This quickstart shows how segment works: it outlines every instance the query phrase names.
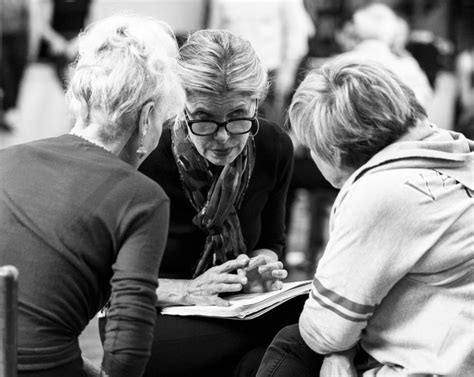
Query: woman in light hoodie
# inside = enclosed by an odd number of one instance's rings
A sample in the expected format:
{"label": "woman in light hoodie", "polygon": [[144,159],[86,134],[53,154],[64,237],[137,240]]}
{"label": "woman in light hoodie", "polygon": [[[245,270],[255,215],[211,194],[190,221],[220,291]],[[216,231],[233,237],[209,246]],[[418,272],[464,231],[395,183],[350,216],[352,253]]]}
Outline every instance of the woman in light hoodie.
{"label": "woman in light hoodie", "polygon": [[[310,73],[297,90],[289,111],[291,122],[301,142],[311,149],[313,158],[323,174],[336,187],[341,188],[332,210],[329,242],[315,274],[313,288],[299,320],[299,326],[287,327],[277,335],[262,361],[258,376],[314,376],[314,370],[321,369],[320,376],[384,376],[429,375],[466,376],[472,374],[474,280],[474,234],[472,224],[474,216],[474,142],[460,134],[439,129],[430,123],[412,91],[393,73],[375,62],[369,63],[346,58],[339,58]],[[328,355],[321,366],[321,355]]]}

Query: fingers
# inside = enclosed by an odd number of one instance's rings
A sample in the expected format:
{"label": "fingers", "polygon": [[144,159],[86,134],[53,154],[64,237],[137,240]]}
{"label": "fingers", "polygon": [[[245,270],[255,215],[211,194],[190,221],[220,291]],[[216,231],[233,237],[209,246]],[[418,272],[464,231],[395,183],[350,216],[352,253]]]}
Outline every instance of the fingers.
{"label": "fingers", "polygon": [[250,271],[253,270],[258,267],[267,264],[267,259],[265,256],[261,255],[254,257],[249,260],[248,267],[245,268],[246,271]]}
{"label": "fingers", "polygon": [[232,284],[227,284],[222,283],[214,285],[214,289],[215,293],[220,293],[233,292],[239,292],[243,287],[243,285],[241,284],[236,283]]}
{"label": "fingers", "polygon": [[274,262],[259,266],[258,269],[259,273],[264,274],[262,273],[270,272],[276,270],[278,270],[287,271],[283,269],[283,263],[279,261],[276,262]]}
{"label": "fingers", "polygon": [[217,296],[212,296],[212,297],[207,304],[212,305],[224,307],[230,306],[230,302]]}
{"label": "fingers", "polygon": [[287,270],[283,269],[278,269],[276,270],[269,271],[262,273],[261,274],[262,278],[267,279],[272,279],[283,280],[287,278],[288,277],[288,273]]}
{"label": "fingers", "polygon": [[271,263],[261,266],[258,267],[258,271],[262,278],[267,279],[277,279],[282,280],[287,278],[288,274],[287,270],[283,269],[283,264],[280,262],[273,262],[275,263]]}
{"label": "fingers", "polygon": [[279,280],[274,280],[276,281],[273,281],[270,287],[271,292],[272,291],[281,290],[283,287],[283,282]]}
{"label": "fingers", "polygon": [[234,284],[232,283],[241,284],[247,284],[248,280],[246,276],[244,275],[239,275],[223,273],[224,274],[217,274],[215,277],[215,283]]}
{"label": "fingers", "polygon": [[228,261],[219,266],[213,267],[214,268],[216,272],[223,273],[245,268],[248,264],[250,260],[248,256],[244,254],[240,254],[236,259]]}

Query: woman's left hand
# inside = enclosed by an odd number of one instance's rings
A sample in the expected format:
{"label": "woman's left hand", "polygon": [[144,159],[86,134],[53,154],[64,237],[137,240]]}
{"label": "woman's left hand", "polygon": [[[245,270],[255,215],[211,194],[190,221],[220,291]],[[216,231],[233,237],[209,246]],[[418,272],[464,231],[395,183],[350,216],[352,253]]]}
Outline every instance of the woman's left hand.
{"label": "woman's left hand", "polygon": [[244,287],[244,292],[251,293],[273,291],[281,289],[283,284],[282,280],[287,279],[288,273],[283,267],[283,263],[277,260],[276,254],[272,251],[264,249],[254,251],[253,256],[250,260],[248,265],[244,270],[247,276],[248,282]]}

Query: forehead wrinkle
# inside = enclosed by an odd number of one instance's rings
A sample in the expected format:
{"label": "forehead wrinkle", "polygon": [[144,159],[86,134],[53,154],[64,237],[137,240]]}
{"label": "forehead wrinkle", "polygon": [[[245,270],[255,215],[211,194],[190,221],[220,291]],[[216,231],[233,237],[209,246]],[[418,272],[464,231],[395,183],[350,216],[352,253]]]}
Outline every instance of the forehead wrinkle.
{"label": "forehead wrinkle", "polygon": [[224,109],[226,113],[229,113],[243,108],[243,109],[247,110],[249,103],[249,98],[245,97],[238,100],[233,96],[214,97],[206,96],[197,96],[191,98],[188,102],[188,107],[192,112],[201,111],[207,112],[211,112]]}

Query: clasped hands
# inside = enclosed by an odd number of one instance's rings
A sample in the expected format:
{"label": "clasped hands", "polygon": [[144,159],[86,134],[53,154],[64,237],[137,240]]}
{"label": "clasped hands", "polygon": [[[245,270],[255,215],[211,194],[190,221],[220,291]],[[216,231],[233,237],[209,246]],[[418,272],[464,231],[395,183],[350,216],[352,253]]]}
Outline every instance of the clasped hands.
{"label": "clasped hands", "polygon": [[247,293],[252,293],[278,290],[282,288],[282,280],[286,278],[288,274],[280,261],[276,261],[269,256],[264,254],[255,256],[251,258],[245,254],[241,254],[236,259],[227,261],[221,265],[212,267],[196,278],[188,281],[186,288],[186,300],[189,305],[203,305],[230,306],[230,302],[219,296],[219,294],[226,293],[238,292],[242,290]]}

